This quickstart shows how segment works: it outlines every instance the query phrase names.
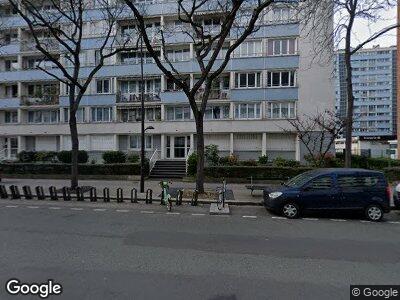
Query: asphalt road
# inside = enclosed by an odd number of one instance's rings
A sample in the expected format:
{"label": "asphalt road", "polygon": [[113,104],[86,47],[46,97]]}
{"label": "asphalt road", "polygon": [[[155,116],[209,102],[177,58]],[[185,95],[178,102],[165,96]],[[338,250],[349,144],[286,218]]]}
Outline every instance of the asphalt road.
{"label": "asphalt road", "polygon": [[36,297],[11,296],[5,293],[5,282],[12,277],[25,282],[43,282],[50,278],[63,285],[63,294],[49,299],[205,299],[222,300],[245,299],[349,299],[349,284],[399,284],[400,256],[400,215],[392,212],[384,223],[371,223],[355,219],[309,218],[297,220],[288,220],[269,214],[261,207],[233,207],[231,216],[211,216],[207,214],[207,207],[178,207],[170,215],[160,205],[87,203],[44,201],[0,200],[0,278],[1,286],[0,299],[40,299]]}

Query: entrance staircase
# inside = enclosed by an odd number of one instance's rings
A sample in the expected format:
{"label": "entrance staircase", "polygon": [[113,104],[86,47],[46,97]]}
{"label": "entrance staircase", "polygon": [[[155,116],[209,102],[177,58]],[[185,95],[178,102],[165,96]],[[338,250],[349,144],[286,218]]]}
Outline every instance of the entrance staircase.
{"label": "entrance staircase", "polygon": [[164,179],[173,178],[183,178],[186,174],[186,161],[184,160],[157,160],[149,175],[150,178],[166,178]]}

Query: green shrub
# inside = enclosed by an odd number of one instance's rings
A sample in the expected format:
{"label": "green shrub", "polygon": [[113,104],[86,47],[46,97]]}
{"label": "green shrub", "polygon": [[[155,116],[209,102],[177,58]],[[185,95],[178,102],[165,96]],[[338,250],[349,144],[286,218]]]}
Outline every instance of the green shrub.
{"label": "green shrub", "polygon": [[205,151],[204,155],[206,163],[208,163],[208,165],[213,166],[217,165],[219,162],[219,155],[218,146],[213,144],[205,147]]}
{"label": "green shrub", "polygon": [[129,163],[135,163],[139,162],[140,158],[140,156],[136,154],[131,153],[127,155],[126,160]]}
{"label": "green shrub", "polygon": [[31,162],[35,161],[35,156],[36,152],[32,151],[22,151],[18,153],[18,160],[21,162]]}
{"label": "green shrub", "polygon": [[257,161],[255,160],[246,160],[244,161],[240,161],[237,163],[241,166],[257,166]]}
{"label": "green shrub", "polygon": [[260,156],[258,159],[258,163],[261,165],[265,165],[268,164],[268,156],[266,155],[262,155],[264,156]]}
{"label": "green shrub", "polygon": [[238,165],[238,156],[234,155],[235,154],[231,154],[225,157],[220,158],[220,163],[221,165],[230,166]]}
{"label": "green shrub", "polygon": [[36,152],[35,155],[34,160],[40,162],[48,162],[55,161],[57,157],[57,152],[51,151],[38,151],[40,152]]}
{"label": "green shrub", "polygon": [[102,157],[105,164],[124,163],[126,162],[126,155],[124,152],[120,151],[107,151],[103,153]]}
{"label": "green shrub", "polygon": [[188,166],[188,175],[195,175],[197,171],[197,154],[194,152],[189,156],[187,160]]}
{"label": "green shrub", "polygon": [[[72,159],[72,152],[70,151],[61,151],[57,153],[57,157],[59,161],[66,164],[70,164]],[[87,163],[88,161],[88,156],[87,152],[83,150],[79,150],[78,155],[78,163],[82,163],[80,164]]]}
{"label": "green shrub", "polygon": [[280,158],[282,157],[278,157],[273,160],[273,165],[276,167],[290,167],[295,168],[293,167],[298,167],[300,166],[300,162],[295,160]]}

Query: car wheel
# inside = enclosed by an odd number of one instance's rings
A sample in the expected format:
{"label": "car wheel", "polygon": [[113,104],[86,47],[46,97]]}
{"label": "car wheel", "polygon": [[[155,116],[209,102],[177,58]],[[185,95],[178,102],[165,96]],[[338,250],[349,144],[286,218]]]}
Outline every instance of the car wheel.
{"label": "car wheel", "polygon": [[371,205],[367,207],[365,211],[365,214],[368,220],[376,222],[380,221],[383,217],[383,213],[384,215],[382,208],[378,205]]}
{"label": "car wheel", "polygon": [[299,206],[296,204],[292,202],[289,202],[283,205],[282,212],[283,216],[290,219],[298,218],[300,213]]}

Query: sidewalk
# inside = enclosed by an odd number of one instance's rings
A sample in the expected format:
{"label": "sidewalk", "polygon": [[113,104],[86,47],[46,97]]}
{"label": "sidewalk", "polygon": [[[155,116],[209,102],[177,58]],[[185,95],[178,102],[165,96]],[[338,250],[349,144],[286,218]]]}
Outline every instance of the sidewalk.
{"label": "sidewalk", "polygon": [[[79,186],[92,186],[97,188],[97,195],[101,197],[105,187],[110,188],[110,197],[116,197],[116,193],[117,188],[122,188],[124,192],[124,197],[129,197],[131,189],[135,188],[139,190],[139,181],[96,180],[79,180]],[[27,185],[31,186],[32,190],[37,186],[42,186],[48,194],[48,187],[53,186],[59,189],[65,186],[69,186],[69,180],[59,179],[13,179],[3,178],[1,184],[6,185],[4,186],[17,185],[22,191],[22,186]],[[233,190],[234,200],[227,201],[230,203],[258,205],[262,202],[262,191],[255,191],[251,197],[250,190],[246,189],[246,184],[231,184],[227,181],[227,189]],[[158,198],[158,196],[161,192],[159,185],[159,180],[145,180],[145,192],[148,188],[153,190],[153,198]],[[170,186],[172,188],[187,189],[194,190],[195,186],[195,183],[189,182],[183,182],[180,180],[174,180]],[[205,183],[205,190],[214,190],[222,185],[222,183]],[[138,193],[138,198],[144,198],[144,195]]]}

